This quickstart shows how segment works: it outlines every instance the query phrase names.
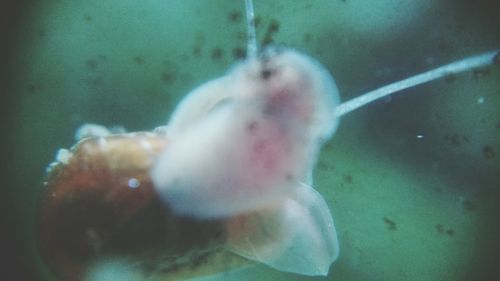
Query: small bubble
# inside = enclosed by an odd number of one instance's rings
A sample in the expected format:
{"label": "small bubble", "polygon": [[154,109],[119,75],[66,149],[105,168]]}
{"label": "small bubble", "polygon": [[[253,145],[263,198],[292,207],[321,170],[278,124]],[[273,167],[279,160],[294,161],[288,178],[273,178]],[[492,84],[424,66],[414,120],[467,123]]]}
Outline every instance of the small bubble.
{"label": "small bubble", "polygon": [[130,178],[128,181],[128,187],[132,188],[133,189],[134,189],[140,186],[140,181],[138,179],[134,178]]}

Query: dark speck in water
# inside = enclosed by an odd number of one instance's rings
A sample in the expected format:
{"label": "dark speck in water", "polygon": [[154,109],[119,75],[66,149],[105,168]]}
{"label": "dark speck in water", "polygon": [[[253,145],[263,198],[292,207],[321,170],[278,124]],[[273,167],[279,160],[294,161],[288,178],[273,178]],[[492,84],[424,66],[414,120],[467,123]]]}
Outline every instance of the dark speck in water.
{"label": "dark speck in water", "polygon": [[174,72],[168,71],[164,71],[162,74],[162,79],[165,83],[170,84],[174,82],[176,77]]}
{"label": "dark speck in water", "polygon": [[450,134],[446,134],[444,137],[445,140],[454,145],[460,145],[468,142],[469,140],[467,136],[461,135],[456,133],[452,133]]}
{"label": "dark speck in water", "polygon": [[483,154],[486,159],[493,159],[495,157],[495,153],[492,147],[487,145],[482,148],[482,150]]}
{"label": "dark speck in water", "polygon": [[274,42],[273,37],[275,33],[279,31],[280,26],[279,21],[275,20],[276,19],[271,19],[271,20],[264,35],[261,45],[264,46],[268,45]]}
{"label": "dark speck in water", "polygon": [[444,231],[444,227],[440,224],[438,224],[435,226],[437,231],[441,233],[445,232]]}
{"label": "dark speck in water", "polygon": [[473,78],[476,79],[483,77],[489,74],[490,72],[490,70],[488,69],[477,69],[472,71]]}
{"label": "dark speck in water", "polygon": [[202,48],[199,46],[194,46],[192,50],[193,55],[197,57],[201,56],[202,52]]}
{"label": "dark speck in water", "polygon": [[92,21],[92,17],[88,14],[85,14],[84,16],[84,20],[88,22],[91,22]]}
{"label": "dark speck in water", "polygon": [[197,57],[202,56],[203,52],[203,51],[202,47],[205,46],[206,39],[204,34],[202,32],[198,32],[195,37],[195,41],[194,45],[192,49],[192,54]]}
{"label": "dark speck in water", "polygon": [[439,43],[438,46],[439,51],[440,51],[444,53],[449,53],[453,49],[451,45],[449,45],[451,44],[445,41],[443,41]]}
{"label": "dark speck in water", "polygon": [[268,32],[273,32],[273,33],[278,31],[279,29],[279,22],[277,20],[273,19],[272,19],[268,27]]}
{"label": "dark speck in water", "polygon": [[135,63],[141,65],[139,64],[144,64],[145,60],[145,58],[141,56],[136,56],[135,55],[134,60]]}
{"label": "dark speck in water", "polygon": [[452,236],[456,233],[455,232],[454,230],[450,228],[446,229],[442,224],[438,224],[435,226],[437,231],[442,234],[446,234],[447,235]]}
{"label": "dark speck in water", "polygon": [[31,83],[27,85],[27,88],[28,92],[32,93],[35,92],[36,88],[34,84]]}
{"label": "dark speck in water", "polygon": [[307,3],[306,3],[304,7],[305,9],[309,9],[313,7],[313,3],[311,2]]}
{"label": "dark speck in water", "polygon": [[353,179],[353,177],[349,174],[345,175],[344,176],[344,180],[348,183],[352,183]]}
{"label": "dark speck in water", "polygon": [[397,228],[397,227],[396,223],[392,220],[386,217],[384,217],[383,220],[384,222],[387,226],[389,230],[396,230]]}
{"label": "dark speck in water", "polygon": [[107,61],[107,57],[104,55],[99,55],[94,57],[93,57],[86,60],[85,63],[85,64],[89,69],[94,70],[98,68],[100,62],[104,62]]}
{"label": "dark speck in water", "polygon": [[93,70],[94,70],[98,67],[98,63],[96,59],[92,58],[87,60],[86,61],[85,63],[87,67]]}
{"label": "dark speck in water", "polygon": [[444,81],[448,83],[451,83],[455,81],[456,80],[456,76],[452,74],[449,74],[445,76]]}
{"label": "dark speck in water", "polygon": [[260,25],[262,21],[261,17],[257,16],[255,16],[255,21],[254,21],[256,29],[257,28],[260,26]]}
{"label": "dark speck in water", "polygon": [[318,169],[326,171],[332,171],[333,169],[334,168],[327,163],[321,160],[317,163]]}
{"label": "dark speck in water", "polygon": [[231,11],[228,16],[228,20],[233,23],[238,23],[242,18],[242,13],[239,11]]}
{"label": "dark speck in water", "polygon": [[462,203],[463,208],[468,211],[472,211],[476,209],[477,207],[475,203],[469,200],[463,200]]}
{"label": "dark speck in water", "polygon": [[233,49],[233,58],[236,59],[236,60],[245,58],[246,54],[246,50],[244,48],[240,47],[237,47]]}
{"label": "dark speck in water", "polygon": [[214,60],[220,60],[223,56],[223,50],[221,48],[217,47],[218,48],[214,48],[211,53],[211,58]]}

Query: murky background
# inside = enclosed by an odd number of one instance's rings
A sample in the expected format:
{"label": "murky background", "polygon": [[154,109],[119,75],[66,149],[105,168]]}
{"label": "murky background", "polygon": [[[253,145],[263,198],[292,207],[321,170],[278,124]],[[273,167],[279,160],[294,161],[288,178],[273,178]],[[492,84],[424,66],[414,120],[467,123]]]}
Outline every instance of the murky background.
{"label": "murky background", "polygon": [[[225,276],[237,280],[483,280],[492,277],[500,259],[500,108],[500,68],[496,66],[433,82],[363,108],[344,117],[336,134],[323,150],[315,175],[315,187],[322,193],[332,210],[340,240],[341,254],[327,277],[306,277],[282,273],[261,266]],[[7,87],[2,118],[6,126],[3,134],[4,186],[1,193],[5,263],[6,272],[28,280],[52,280],[37,256],[34,235],[37,196],[41,188],[47,164],[52,161],[58,148],[72,146],[75,129],[87,122],[124,127],[131,131],[152,129],[165,124],[173,108],[189,90],[209,79],[222,75],[245,51],[246,29],[243,1],[221,0],[71,1],[45,0],[18,6],[21,17],[5,26],[13,36],[4,36]],[[318,0],[314,1],[263,1],[255,0],[259,42],[284,44],[309,54],[324,64],[335,77],[343,101],[382,85],[461,58],[500,47],[500,19],[494,1],[413,0],[405,1]]]}

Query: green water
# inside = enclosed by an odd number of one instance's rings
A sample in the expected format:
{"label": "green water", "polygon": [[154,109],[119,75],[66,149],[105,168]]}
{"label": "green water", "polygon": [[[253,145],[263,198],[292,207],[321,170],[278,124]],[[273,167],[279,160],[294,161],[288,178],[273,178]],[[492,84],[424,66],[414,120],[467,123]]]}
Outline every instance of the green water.
{"label": "green water", "polygon": [[[500,70],[497,66],[484,71],[466,74],[420,86],[403,95],[367,106],[344,117],[336,134],[323,150],[315,175],[315,187],[325,198],[332,210],[340,241],[341,257],[332,266],[328,277],[306,277],[278,272],[262,266],[235,273],[225,277],[240,280],[477,280],[489,280],[499,262],[500,236]],[[16,274],[16,280],[52,280],[37,257],[33,231],[37,196],[43,180],[46,165],[52,161],[58,148],[72,146],[74,130],[83,123],[92,122],[108,126],[123,125],[129,130],[149,130],[165,123],[176,104],[190,89],[225,72],[246,46],[243,1],[220,0],[76,1],[45,0],[18,6],[19,17],[13,15],[7,28],[11,33],[4,51],[8,92],[2,116],[5,127],[3,153],[6,184],[1,193],[5,255],[10,262],[4,264],[7,274]],[[454,60],[500,47],[498,10],[484,1],[466,5],[449,0],[378,1],[374,4],[359,0],[285,1],[257,1],[254,8],[260,20],[257,31],[260,42],[269,40],[296,48],[316,58],[330,70],[336,80],[343,101],[387,83]]]}

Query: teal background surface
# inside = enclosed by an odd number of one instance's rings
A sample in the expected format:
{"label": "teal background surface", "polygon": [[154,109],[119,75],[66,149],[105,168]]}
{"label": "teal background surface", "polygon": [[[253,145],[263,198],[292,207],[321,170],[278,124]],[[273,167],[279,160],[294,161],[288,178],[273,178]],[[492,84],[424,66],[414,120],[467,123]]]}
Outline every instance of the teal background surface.
{"label": "teal background surface", "polygon": [[[1,192],[3,274],[17,280],[52,280],[37,256],[34,234],[37,197],[42,187],[46,166],[53,161],[57,149],[71,147],[76,127],[89,122],[112,126],[123,126],[131,131],[148,130],[164,124],[180,99],[195,86],[225,73],[244,51],[246,43],[243,2],[226,0],[148,0],[142,1],[82,0],[76,1],[45,0],[18,2],[2,9],[2,168],[4,183]],[[500,234],[500,67],[488,68],[429,83],[367,106],[344,117],[336,134],[323,150],[315,174],[315,187],[325,198],[334,216],[341,246],[341,258],[331,267],[329,277],[305,277],[273,271],[263,266],[229,274],[225,277],[237,280],[488,280],[498,273]],[[295,48],[316,58],[326,66],[335,79],[343,101],[388,83],[461,58],[500,47],[500,19],[495,1],[454,1],[450,0],[372,1],[350,0],[271,1],[255,0],[255,12],[259,19],[257,32],[260,43],[273,42]]]}

